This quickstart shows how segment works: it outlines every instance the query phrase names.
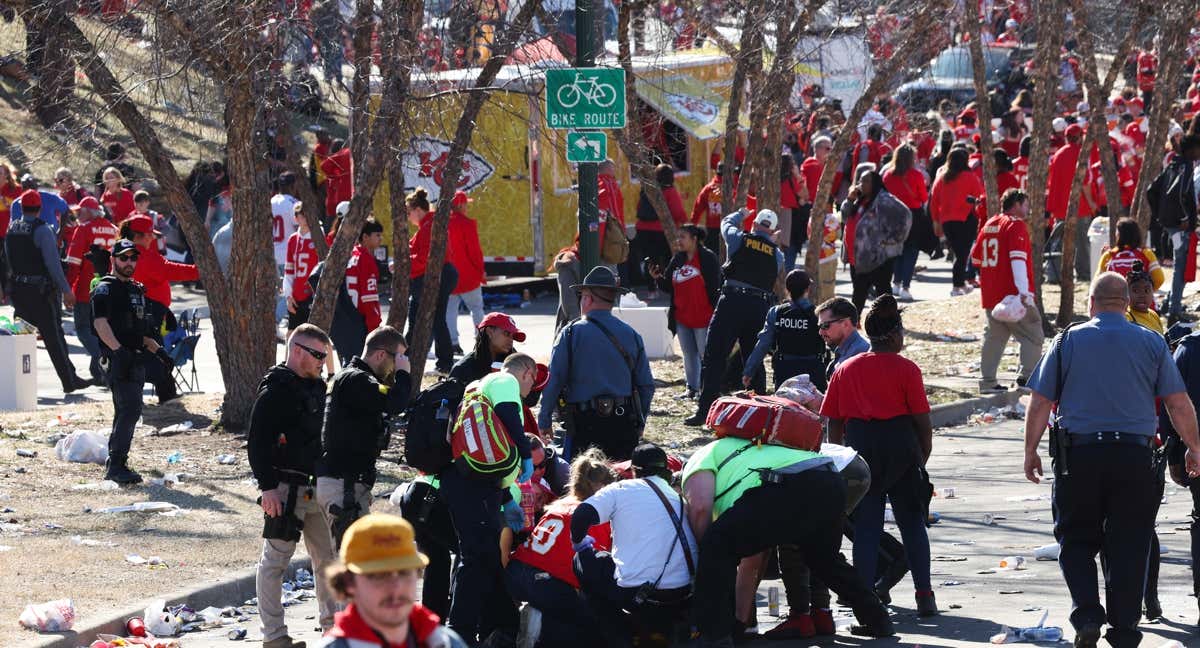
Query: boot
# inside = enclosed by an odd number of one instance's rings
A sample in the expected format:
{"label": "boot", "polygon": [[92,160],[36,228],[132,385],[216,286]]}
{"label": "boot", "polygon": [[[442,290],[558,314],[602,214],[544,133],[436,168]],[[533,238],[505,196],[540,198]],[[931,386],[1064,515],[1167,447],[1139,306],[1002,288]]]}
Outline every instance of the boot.
{"label": "boot", "polygon": [[836,626],[830,609],[826,608],[814,608],[811,613],[815,631],[817,635],[825,636],[834,635],[836,631]]}
{"label": "boot", "polygon": [[923,617],[930,617],[938,614],[938,610],[934,593],[931,591],[918,591],[915,596],[918,612],[918,616]]}
{"label": "boot", "polygon": [[143,481],[141,475],[126,466],[127,460],[127,455],[110,455],[106,463],[106,468],[105,479],[110,480],[121,485],[129,485],[138,484]]}

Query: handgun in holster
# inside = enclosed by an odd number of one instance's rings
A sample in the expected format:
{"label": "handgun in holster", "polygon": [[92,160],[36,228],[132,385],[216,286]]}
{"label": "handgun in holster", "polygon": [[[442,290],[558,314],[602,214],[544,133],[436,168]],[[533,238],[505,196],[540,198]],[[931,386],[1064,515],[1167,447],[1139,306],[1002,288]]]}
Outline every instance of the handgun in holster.
{"label": "handgun in holster", "polygon": [[[271,516],[264,513],[263,538],[295,542],[300,539],[303,526],[303,522],[295,514],[297,499],[298,486],[294,484],[288,484],[288,493],[282,513],[278,516]],[[258,501],[261,505],[261,497]]]}
{"label": "handgun in holster", "polygon": [[350,526],[359,516],[360,508],[355,499],[354,494],[355,481],[347,476],[344,480],[343,499],[341,506],[335,504],[330,507],[330,512],[334,518],[331,524],[331,529],[336,549],[340,549],[340,545],[343,535]]}

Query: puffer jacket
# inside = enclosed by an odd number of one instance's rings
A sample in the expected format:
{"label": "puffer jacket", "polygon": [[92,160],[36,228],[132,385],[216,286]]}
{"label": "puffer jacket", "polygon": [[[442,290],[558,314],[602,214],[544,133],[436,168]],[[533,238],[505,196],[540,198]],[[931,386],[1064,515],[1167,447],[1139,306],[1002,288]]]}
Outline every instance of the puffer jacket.
{"label": "puffer jacket", "polygon": [[[854,237],[854,267],[858,273],[867,273],[877,268],[889,259],[900,255],[912,224],[912,216],[910,211],[898,198],[881,188],[874,200],[864,208],[856,226]],[[849,219],[859,207],[858,203],[848,200],[843,203],[841,210],[843,222],[849,222]]]}

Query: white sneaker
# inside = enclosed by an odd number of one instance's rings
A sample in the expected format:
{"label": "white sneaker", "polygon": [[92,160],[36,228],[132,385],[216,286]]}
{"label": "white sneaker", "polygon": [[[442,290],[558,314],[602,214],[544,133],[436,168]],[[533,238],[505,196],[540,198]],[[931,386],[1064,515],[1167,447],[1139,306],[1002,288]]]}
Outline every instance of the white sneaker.
{"label": "white sneaker", "polygon": [[517,648],[535,648],[540,636],[542,624],[542,612],[527,602],[522,608],[520,614],[520,629],[518,635],[516,644]]}
{"label": "white sneaker", "polygon": [[891,289],[893,295],[899,295],[902,288],[899,283],[893,283]]}
{"label": "white sneaker", "polygon": [[910,292],[907,288],[900,287],[896,293],[901,301],[910,302],[914,300]]}
{"label": "white sneaker", "polygon": [[953,287],[950,294],[951,297],[956,297],[961,295],[966,294],[963,287]]}

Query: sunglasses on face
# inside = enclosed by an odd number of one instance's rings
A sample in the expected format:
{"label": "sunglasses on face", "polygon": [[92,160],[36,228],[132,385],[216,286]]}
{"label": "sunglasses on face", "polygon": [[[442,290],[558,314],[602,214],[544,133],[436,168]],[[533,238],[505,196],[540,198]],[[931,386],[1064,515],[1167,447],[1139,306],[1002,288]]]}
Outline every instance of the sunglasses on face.
{"label": "sunglasses on face", "polygon": [[836,323],[844,320],[848,318],[843,317],[835,319],[822,323],[820,323],[818,327],[821,330],[828,330]]}
{"label": "sunglasses on face", "polygon": [[328,355],[326,352],[311,348],[297,342],[292,343],[297,347],[307,352],[310,356],[319,361],[324,361]]}
{"label": "sunglasses on face", "polygon": [[139,258],[139,254],[134,253],[132,254],[119,255],[115,257],[115,258],[123,262],[131,263],[133,262],[137,262]]}

